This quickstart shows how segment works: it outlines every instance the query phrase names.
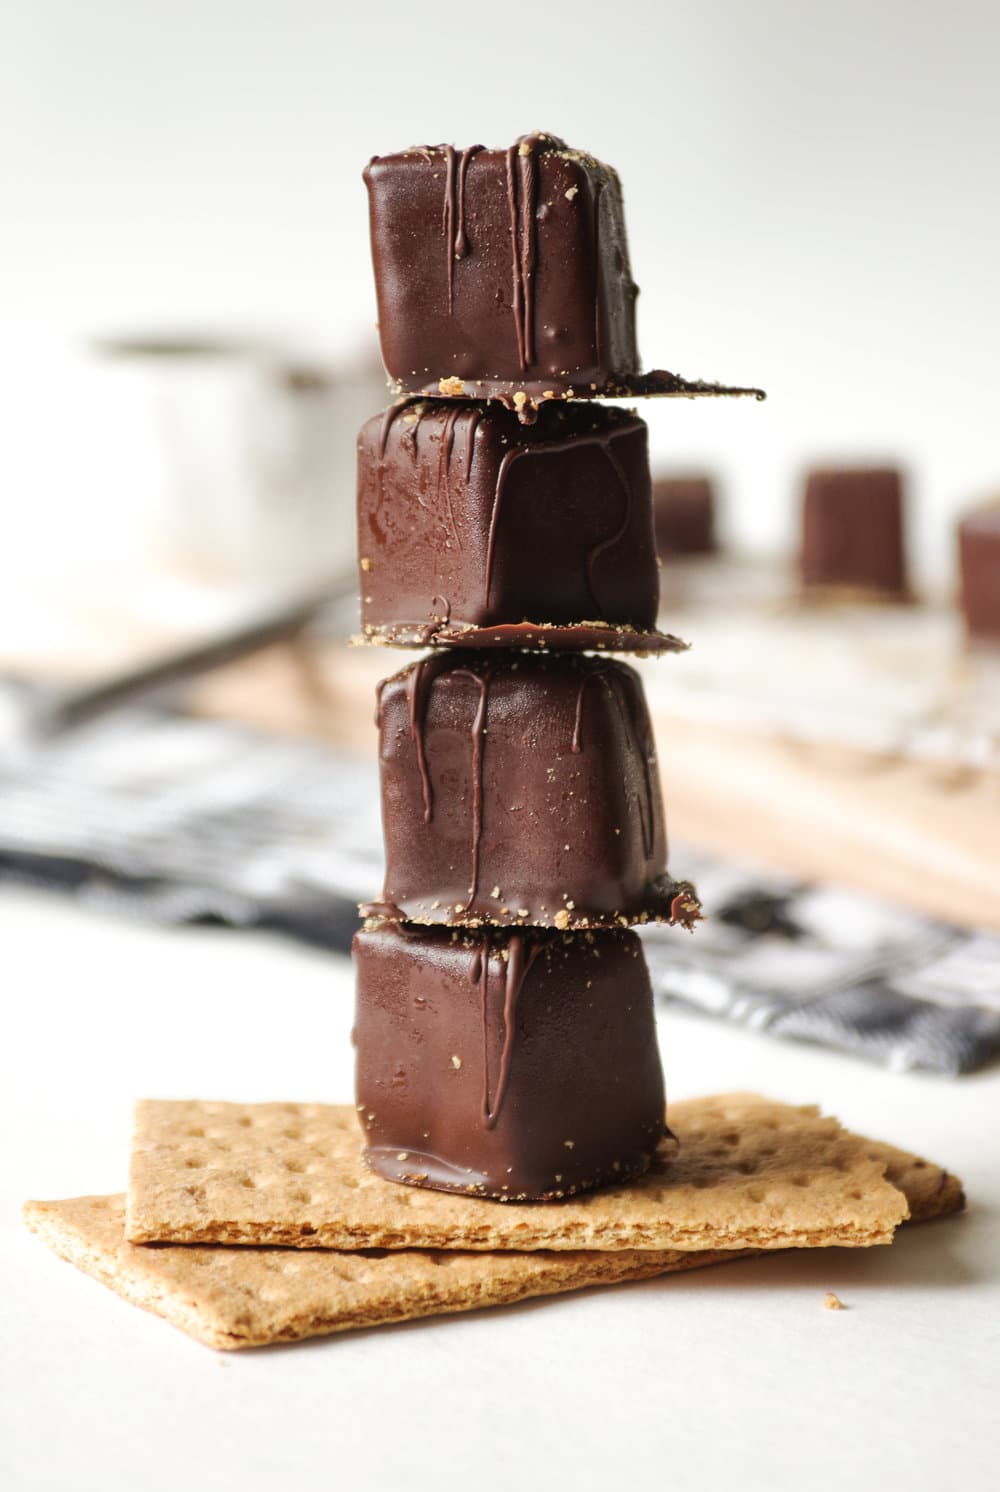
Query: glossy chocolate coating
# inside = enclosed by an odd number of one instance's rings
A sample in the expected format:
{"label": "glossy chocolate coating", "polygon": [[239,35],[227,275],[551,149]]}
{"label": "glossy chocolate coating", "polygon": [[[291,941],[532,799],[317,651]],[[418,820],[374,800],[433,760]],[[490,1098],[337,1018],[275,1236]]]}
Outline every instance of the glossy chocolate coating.
{"label": "glossy chocolate coating", "polygon": [[958,525],[962,599],[967,631],[970,640],[1000,644],[1000,503],[969,514]]}
{"label": "glossy chocolate coating", "polygon": [[652,482],[652,495],[656,551],[661,560],[713,553],[716,549],[714,526],[714,496],[712,483],[708,477],[659,477]]}
{"label": "glossy chocolate coating", "polygon": [[363,929],[355,936],[357,1100],[369,1167],[390,1180],[517,1201],[558,1197],[643,1172],[664,1131],[664,1088],[657,1047],[651,990],[640,942],[633,933],[470,933],[389,925]]}
{"label": "glossy chocolate coating", "polygon": [[358,441],[358,519],[362,622],[366,635],[429,637],[442,625],[460,639],[464,628],[488,629],[524,623],[571,625],[596,621],[641,634],[654,628],[660,594],[653,538],[646,424],[624,411],[587,404],[548,406],[534,425],[525,426],[499,404],[474,405],[444,400],[416,400],[396,405],[364,424]]}
{"label": "glossy chocolate coating", "polygon": [[507,149],[423,147],[373,159],[366,170],[381,344],[385,368],[404,390],[415,392],[449,378],[523,386],[525,380],[585,390],[602,386],[612,375],[639,371],[633,315],[637,288],[631,279],[619,180],[614,170],[550,136],[527,135]]}
{"label": "glossy chocolate coating", "polygon": [[380,913],[424,923],[530,925],[565,928],[620,925],[653,917],[690,923],[698,912],[689,888],[666,879],[666,832],[652,733],[639,675],[615,660],[568,654],[486,654],[443,649],[382,682],[378,710],[386,879]]}
{"label": "glossy chocolate coating", "polygon": [[801,579],[805,590],[902,600],[907,593],[903,535],[902,479],[895,469],[830,469],[810,472],[804,490],[801,562]]}

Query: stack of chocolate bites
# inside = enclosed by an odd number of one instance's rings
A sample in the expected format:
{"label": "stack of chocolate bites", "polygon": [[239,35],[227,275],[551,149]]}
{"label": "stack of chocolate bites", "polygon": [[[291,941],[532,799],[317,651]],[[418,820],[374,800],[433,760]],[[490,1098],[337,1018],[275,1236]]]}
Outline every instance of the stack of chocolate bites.
{"label": "stack of chocolate bites", "polygon": [[597,395],[750,393],[639,371],[621,192],[616,172],[554,138],[535,134],[504,150],[426,147],[372,160],[366,172],[382,351],[398,400],[364,426],[359,439],[358,517],[364,639],[433,651],[380,685],[377,706],[387,875],[382,900],[362,909],[367,921],[357,936],[357,1100],[370,1168],[389,1180],[512,1201],[559,1198],[643,1173],[665,1131],[665,1106],[649,979],[635,925],[656,919],[691,927],[700,913],[693,887],[667,874],[667,841],[652,731],[639,675],[616,655],[680,650],[685,644],[656,630],[658,592],[646,426],[634,413],[592,402]]}
{"label": "stack of chocolate bites", "polygon": [[[24,1219],[55,1251],[121,1294],[216,1348],[247,1347],[697,1267],[758,1249],[887,1243],[904,1217],[934,1217],[962,1206],[961,1184],[920,1158],[844,1132],[836,1121],[750,1095],[724,1095],[673,1106],[678,1145],[650,1164],[666,1127],[649,980],[634,924],[656,919],[690,925],[699,914],[693,889],[668,877],[663,813],[649,721],[639,677],[614,654],[682,646],[656,631],[657,591],[645,426],[634,416],[589,401],[596,394],[740,392],[634,371],[633,299],[616,175],[550,137],[528,137],[506,152],[437,147],[374,161],[368,171],[383,350],[402,399],[361,431],[359,495],[364,626],[370,640],[431,645],[430,655],[382,684],[378,704],[387,862],[385,891],[357,936],[357,1098],[372,1176],[361,1173],[353,1114],[341,1105],[140,1100],[126,1195],[27,1202]],[[378,1178],[513,1203],[557,1199],[641,1175],[644,1181],[574,1201],[521,1209],[405,1191]]]}

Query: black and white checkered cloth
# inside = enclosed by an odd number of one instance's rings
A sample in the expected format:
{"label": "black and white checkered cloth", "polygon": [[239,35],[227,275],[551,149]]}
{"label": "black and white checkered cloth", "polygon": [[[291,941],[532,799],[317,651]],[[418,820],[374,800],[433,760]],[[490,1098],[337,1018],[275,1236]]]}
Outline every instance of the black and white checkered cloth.
{"label": "black and white checkered cloth", "polygon": [[[356,902],[378,892],[382,857],[375,767],[318,744],[148,709],[130,709],[39,749],[0,749],[0,878],[71,890],[78,898],[164,923],[211,920],[273,928],[345,953],[356,922]],[[746,866],[686,852],[675,846],[672,860],[697,882],[707,915],[693,937],[678,929],[651,927],[642,931],[657,996],[770,1033],[848,1050],[893,1067],[955,1074],[975,1069],[1000,1054],[1000,935],[960,929],[837,887],[809,885]],[[0,685],[0,706],[17,707],[17,690]]]}

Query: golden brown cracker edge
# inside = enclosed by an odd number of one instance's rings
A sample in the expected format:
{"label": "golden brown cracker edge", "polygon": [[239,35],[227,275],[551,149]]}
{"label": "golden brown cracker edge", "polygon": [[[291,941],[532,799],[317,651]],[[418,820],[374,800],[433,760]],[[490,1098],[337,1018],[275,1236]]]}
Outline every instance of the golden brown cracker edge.
{"label": "golden brown cracker edge", "polygon": [[131,1242],[216,1243],[304,1248],[450,1248],[468,1250],[753,1250],[791,1247],[866,1246],[890,1242],[896,1225],[909,1214],[905,1197],[885,1176],[886,1157],[811,1106],[793,1107],[751,1094],[726,1094],[672,1104],[669,1117],[680,1144],[665,1143],[646,1176],[628,1184],[553,1203],[503,1204],[387,1182],[364,1169],[356,1113],[347,1106],[144,1101],[137,1106],[125,1231]]}
{"label": "golden brown cracker edge", "polygon": [[523,1299],[701,1267],[740,1256],[731,1252],[679,1253],[649,1251],[496,1253],[445,1251],[350,1252],[210,1246],[132,1246],[124,1239],[124,1196],[27,1203],[23,1212],[26,1224],[63,1258],[136,1305],[166,1319],[208,1347],[228,1349],[294,1341],[313,1336],[516,1302]]}

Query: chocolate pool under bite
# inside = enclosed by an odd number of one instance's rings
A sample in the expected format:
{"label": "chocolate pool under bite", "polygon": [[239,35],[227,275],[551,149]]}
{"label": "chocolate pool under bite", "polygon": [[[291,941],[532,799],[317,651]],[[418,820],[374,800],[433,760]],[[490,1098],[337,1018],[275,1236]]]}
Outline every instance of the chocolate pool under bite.
{"label": "chocolate pool under bite", "polygon": [[664,1096],[649,978],[639,939],[628,931],[566,934],[530,930],[508,933],[416,929],[382,924],[356,933],[354,950],[357,972],[357,1102],[370,1166],[385,1178],[512,1201],[557,1197],[644,1172],[663,1132]]}

